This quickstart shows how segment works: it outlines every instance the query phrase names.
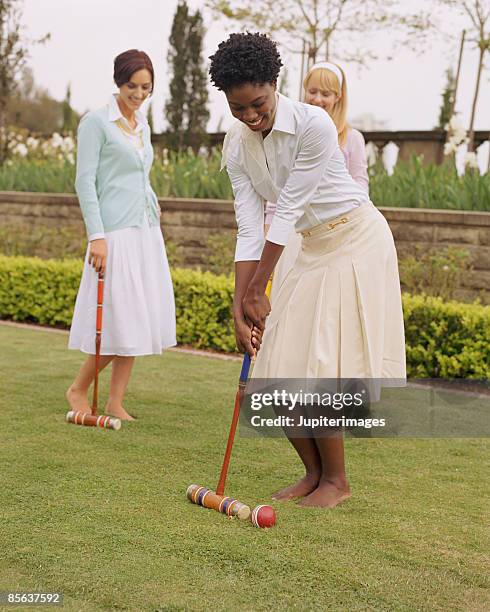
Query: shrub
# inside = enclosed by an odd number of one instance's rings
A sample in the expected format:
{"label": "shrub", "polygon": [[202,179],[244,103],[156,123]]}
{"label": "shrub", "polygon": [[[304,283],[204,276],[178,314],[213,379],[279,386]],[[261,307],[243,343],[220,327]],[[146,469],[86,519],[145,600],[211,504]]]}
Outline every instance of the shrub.
{"label": "shrub", "polygon": [[[483,175],[470,170],[462,176],[458,175],[453,163],[447,162],[441,165],[423,164],[421,158],[414,155],[410,161],[399,161],[396,165],[392,176],[388,175],[380,161],[370,168],[370,196],[376,206],[428,208],[490,211],[490,172]],[[231,185],[226,171],[220,171],[221,151],[217,148],[207,155],[196,154],[191,150],[184,152],[159,152],[155,147],[155,159],[151,172],[151,181],[158,197],[206,198],[215,199],[233,199]],[[41,159],[17,158],[10,160],[0,168],[0,190],[65,193],[74,193],[75,167],[67,158],[58,159],[59,155]]]}
{"label": "shrub", "polygon": [[208,253],[204,259],[204,268],[215,274],[221,274],[228,275],[233,273],[234,269],[234,260],[236,237],[233,233],[217,233],[210,236],[206,241],[206,245]]}
{"label": "shrub", "polygon": [[176,243],[168,239],[165,239],[165,247],[168,261],[170,266],[175,267],[182,266],[184,262],[184,255],[182,247]]}
{"label": "shrub", "polygon": [[232,191],[230,182],[226,171],[220,172],[221,156],[220,150],[215,149],[208,155],[195,154],[192,150],[168,153],[165,149],[161,160],[157,155],[151,171],[151,183],[159,197],[203,198],[212,199],[233,199]]}
{"label": "shrub", "polygon": [[175,269],[172,273],[176,303],[177,335],[179,343],[189,344],[199,348],[227,351],[236,351],[232,311],[233,293],[233,280],[229,277],[195,270]]}
{"label": "shrub", "polygon": [[38,257],[42,259],[49,259],[53,258],[60,259],[67,257],[74,258],[82,258],[85,254],[87,246],[86,232],[79,226],[68,226],[54,227],[45,225],[7,224],[0,226],[0,251],[2,255],[15,256]]}
{"label": "shrub", "polygon": [[490,379],[490,308],[477,304],[464,304],[456,302],[445,302],[440,298],[421,295],[413,296],[405,294],[403,299],[407,357],[407,372],[410,377],[423,378],[429,377]]}
{"label": "shrub", "polygon": [[[0,226],[0,254],[11,256],[37,257],[44,259],[84,258],[87,247],[87,238],[85,232],[80,225],[56,227],[45,225],[8,224]],[[170,240],[165,240],[166,250],[170,266],[179,266],[183,264],[183,255],[182,248]]]}
{"label": "shrub", "polygon": [[[421,295],[415,296],[403,294],[408,376],[414,378],[459,378],[490,379],[490,308],[477,304],[463,304],[456,302],[445,302],[440,298]],[[82,262],[69,260],[60,261],[32,258],[0,256],[0,318],[69,327],[82,269]],[[232,276],[216,276],[209,272],[175,269],[172,273],[176,299],[177,335],[179,342],[197,347],[225,351],[235,351],[232,314],[233,282]]]}
{"label": "shrub", "polygon": [[38,258],[16,257],[8,257],[0,255],[0,318],[32,322],[53,326],[70,327],[72,314],[78,289],[83,264],[81,260],[68,259],[63,261],[55,260],[42,260]]}
{"label": "shrub", "polygon": [[401,259],[399,265],[402,288],[408,292],[418,294],[423,293],[434,296],[438,296],[447,301],[453,298],[456,291],[461,288],[463,276],[472,270],[470,263],[470,255],[468,251],[454,247],[449,247],[437,251],[427,252],[417,247],[415,254]]}
{"label": "shrub", "polygon": [[14,160],[9,160],[0,167],[0,190],[7,191],[45,192],[64,193],[73,193],[75,180],[75,166],[67,161],[62,161],[55,159],[36,160],[26,159],[16,159]]}
{"label": "shrub", "polygon": [[[81,276],[83,264],[82,260],[43,260],[39,258],[15,257],[0,256],[0,319],[33,322],[44,325],[69,328]],[[228,277],[214,275],[210,273],[183,269],[173,269],[172,274],[176,300],[177,334],[179,343],[192,345],[198,348],[205,348],[223,351],[234,351],[235,345],[231,308],[233,292],[233,281]]]}
{"label": "shrub", "polygon": [[490,211],[490,172],[480,176],[479,172],[466,172],[463,176],[459,176],[453,163],[447,162],[441,165],[431,164],[423,164],[421,158],[415,155],[408,161],[401,161],[396,164],[393,175],[389,176],[380,161],[370,169],[370,196],[373,202],[378,206],[467,210]]}

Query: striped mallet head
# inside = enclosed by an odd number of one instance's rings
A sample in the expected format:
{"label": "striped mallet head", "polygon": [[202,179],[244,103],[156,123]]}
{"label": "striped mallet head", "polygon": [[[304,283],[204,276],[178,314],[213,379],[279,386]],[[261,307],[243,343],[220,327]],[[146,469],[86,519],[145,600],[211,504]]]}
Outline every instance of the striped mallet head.
{"label": "striped mallet head", "polygon": [[217,494],[209,489],[196,484],[192,484],[187,489],[187,498],[193,503],[207,508],[212,509],[231,517],[235,516],[242,520],[247,520],[250,516],[250,508],[237,500],[227,496]]}
{"label": "striped mallet head", "polygon": [[78,425],[98,427],[106,429],[112,429],[118,431],[121,427],[121,421],[117,418],[105,415],[95,415],[78,411],[69,411],[66,415],[66,421]]}

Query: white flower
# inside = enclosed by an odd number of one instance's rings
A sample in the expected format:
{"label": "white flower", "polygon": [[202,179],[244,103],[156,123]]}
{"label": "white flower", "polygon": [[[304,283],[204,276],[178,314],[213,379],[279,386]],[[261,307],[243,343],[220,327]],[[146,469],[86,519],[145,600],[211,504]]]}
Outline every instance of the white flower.
{"label": "white flower", "polygon": [[18,142],[16,145],[12,150],[12,151],[14,155],[18,155],[21,157],[26,157],[28,154],[28,150],[27,146],[23,143]]}
{"label": "white flower", "polygon": [[376,162],[378,153],[378,149],[374,143],[370,142],[366,144],[366,156],[367,158],[368,166],[373,166]]}
{"label": "white flower", "polygon": [[74,156],[71,152],[67,154],[66,158],[69,163],[73,165],[75,162]]}
{"label": "white flower", "polygon": [[448,124],[447,123],[446,129],[449,129],[448,128],[452,131],[464,130],[464,127],[461,120],[460,119],[455,113],[451,118]]}
{"label": "white flower", "polygon": [[58,133],[56,132],[53,134],[50,142],[52,147],[57,148],[62,147],[64,138]]}
{"label": "white flower", "polygon": [[467,152],[465,157],[464,160],[465,167],[474,168],[472,169],[477,169],[479,168],[478,163],[477,156],[475,152]]}
{"label": "white flower", "polygon": [[32,149],[34,150],[38,148],[39,144],[39,140],[33,137],[29,136],[26,141],[27,146]]}
{"label": "white flower", "polygon": [[458,145],[466,143],[468,139],[467,138],[466,132],[467,131],[463,130],[461,131],[457,131],[453,133],[452,139],[455,140]]}
{"label": "white flower", "polygon": [[75,150],[75,144],[73,139],[69,136],[68,136],[63,139],[63,142],[61,146],[62,150],[66,153],[69,153]]}
{"label": "white flower", "polygon": [[463,144],[467,142],[467,137],[466,130],[460,119],[457,115],[453,115],[448,123],[445,128],[448,132],[449,137],[448,140],[453,141],[456,146]]}
{"label": "white flower", "polygon": [[455,143],[451,140],[450,140],[444,144],[444,155],[446,156],[451,154],[456,153],[457,147]]}

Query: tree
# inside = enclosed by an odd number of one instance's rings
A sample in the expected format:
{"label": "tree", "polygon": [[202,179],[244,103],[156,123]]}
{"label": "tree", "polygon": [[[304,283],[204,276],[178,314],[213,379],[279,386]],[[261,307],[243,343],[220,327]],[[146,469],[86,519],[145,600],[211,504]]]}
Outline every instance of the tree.
{"label": "tree", "polygon": [[169,131],[170,135],[168,140],[170,148],[181,148],[183,144],[184,122],[184,111],[186,103],[186,79],[187,57],[188,53],[186,45],[187,40],[186,31],[186,26],[188,19],[188,8],[186,2],[178,4],[174,18],[169,43],[168,60],[168,64],[172,71],[172,77],[169,88],[169,98],[165,105],[166,119],[170,127]]}
{"label": "tree", "polygon": [[289,82],[289,75],[288,68],[289,67],[285,66],[281,73],[279,85],[279,92],[286,96],[288,96]]}
{"label": "tree", "polygon": [[446,72],[446,84],[442,96],[442,100],[437,128],[438,129],[444,130],[451,118],[452,114],[456,80],[452,69],[450,67]]}
{"label": "tree", "polygon": [[149,126],[151,135],[152,134],[154,133],[153,108],[153,101],[151,101],[148,106],[147,115],[147,119]]}
{"label": "tree", "polygon": [[169,43],[168,61],[172,71],[172,78],[170,84],[170,96],[165,106],[166,118],[169,125],[169,136],[168,143],[171,148],[180,149],[190,143],[195,144],[198,140],[197,136],[205,132],[209,114],[207,107],[208,100],[207,77],[201,57],[204,32],[201,13],[197,11],[194,15],[190,14],[187,4],[184,0],[178,4],[174,18]]}
{"label": "tree", "polygon": [[18,6],[18,0],[0,0],[0,162],[4,161],[8,151],[7,118],[7,109],[9,101],[17,86],[17,80],[20,72],[25,63],[27,52],[22,39],[20,22],[21,12]]}
{"label": "tree", "polygon": [[198,143],[202,143],[203,137],[206,133],[206,128],[210,115],[208,108],[208,93],[207,84],[208,80],[206,72],[203,66],[202,57],[203,40],[205,34],[201,12],[198,10],[189,20],[188,43],[189,57],[188,72],[190,76],[188,80],[188,123],[187,130],[193,137],[195,149],[199,147]]}
{"label": "tree", "polygon": [[[468,141],[468,149],[470,152],[474,151],[474,124],[481,80],[486,54],[490,52],[490,0],[439,0],[439,4],[443,9],[451,8],[455,9],[459,14],[466,16],[468,23],[465,27],[467,36],[466,40],[474,45],[478,51],[478,62],[476,82],[473,98],[469,128]],[[439,30],[443,28],[445,22],[447,22],[447,14],[444,14],[435,25]]]}
{"label": "tree", "polygon": [[51,134],[56,131],[75,131],[79,118],[78,113],[70,107],[70,112],[67,112],[67,104],[70,98],[69,89],[67,91],[67,97],[61,102],[53,98],[47,89],[37,86],[30,68],[24,65],[16,89],[9,98],[6,110],[6,126],[12,125],[33,132],[44,134]]}
{"label": "tree", "polygon": [[474,125],[481,78],[486,53],[490,53],[490,2],[487,0],[468,0],[462,2],[462,8],[468,17],[473,27],[473,32],[470,34],[469,41],[474,43],[477,47],[479,51],[479,57],[475,90],[473,99],[468,138],[468,151],[474,151]]}
{"label": "tree", "polygon": [[9,103],[17,89],[19,76],[25,64],[28,53],[27,46],[28,42],[42,43],[49,39],[49,34],[37,41],[30,41],[24,37],[20,21],[21,17],[20,0],[0,0],[0,163],[4,161],[8,152],[8,135],[7,114]]}
{"label": "tree", "polygon": [[62,103],[62,132],[75,132],[78,122],[79,117],[75,112],[71,106],[71,84],[68,84],[64,101]]}
{"label": "tree", "polygon": [[[217,15],[226,17],[245,28],[253,28],[268,32],[282,40],[287,48],[292,42],[293,47],[290,51],[307,55],[307,68],[317,61],[331,59],[333,52],[336,60],[350,61],[363,63],[376,57],[373,51],[365,43],[368,33],[384,27],[407,29],[411,32],[423,32],[428,26],[428,17],[422,13],[416,14],[395,12],[394,8],[398,3],[394,0],[207,0],[206,4]],[[298,44],[303,45],[304,49],[299,49]]]}

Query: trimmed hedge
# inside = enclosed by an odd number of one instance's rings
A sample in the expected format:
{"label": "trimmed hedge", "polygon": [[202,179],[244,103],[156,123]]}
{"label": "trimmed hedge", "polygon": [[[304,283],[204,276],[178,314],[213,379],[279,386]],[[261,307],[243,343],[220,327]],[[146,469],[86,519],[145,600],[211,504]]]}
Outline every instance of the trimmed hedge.
{"label": "trimmed hedge", "polygon": [[[0,256],[0,318],[69,328],[83,267],[83,261],[70,259],[60,260],[44,260],[37,258]],[[184,269],[173,269],[172,274],[176,302],[177,336],[179,343],[192,345],[196,347],[229,352],[235,350],[235,345],[231,307],[233,295],[233,283],[229,277],[214,275],[210,273]]]}
{"label": "trimmed hedge", "polygon": [[38,258],[0,256],[0,318],[18,321],[34,322],[39,324],[52,326],[69,327],[71,323],[72,314],[80,280],[83,262],[75,259],[57,260],[42,260]]}
{"label": "trimmed hedge", "polygon": [[412,378],[459,378],[490,379],[490,307],[475,303],[467,304],[453,301],[445,302],[440,298],[421,295],[412,295],[404,294],[403,301],[406,341],[407,373]]}
{"label": "trimmed hedge", "polygon": [[[407,369],[409,377],[425,378],[432,377],[490,379],[490,307],[452,302],[443,302],[440,298],[403,294],[407,357]],[[25,321],[54,326],[69,327],[82,269],[82,262],[77,260],[43,260],[36,258],[0,256],[0,318],[18,321]],[[232,312],[233,282],[230,277],[186,269],[174,269],[172,273],[176,299],[177,335],[179,343],[192,345],[196,347],[225,351],[235,351]]]}
{"label": "trimmed hedge", "polygon": [[231,352],[236,350],[232,310],[234,286],[233,280],[229,276],[217,275],[207,272],[176,268],[172,272],[176,306],[177,338],[179,343],[192,345],[199,348]]}

